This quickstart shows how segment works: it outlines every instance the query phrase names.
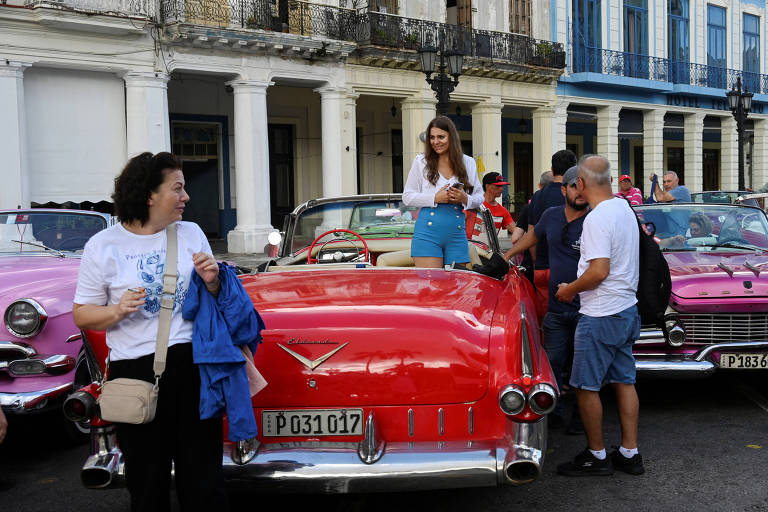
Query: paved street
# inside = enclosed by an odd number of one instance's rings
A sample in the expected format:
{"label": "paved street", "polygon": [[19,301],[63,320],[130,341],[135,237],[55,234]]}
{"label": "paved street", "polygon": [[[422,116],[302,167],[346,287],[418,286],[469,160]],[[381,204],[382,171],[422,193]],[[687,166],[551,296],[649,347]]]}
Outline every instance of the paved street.
{"label": "paved street", "polygon": [[[452,491],[367,495],[233,495],[232,510],[252,510],[280,502],[280,510],[386,511],[423,509],[436,510],[534,510],[538,511],[621,510],[631,511],[668,510],[768,511],[768,488],[765,484],[765,475],[768,471],[768,387],[764,374],[730,373],[699,381],[643,381],[639,387],[641,402],[641,447],[647,470],[646,475],[638,477],[618,473],[612,477],[575,479],[556,476],[555,465],[583,448],[583,437],[563,436],[562,431],[551,431],[544,476],[534,484],[521,487],[462,489]],[[56,511],[122,512],[128,510],[128,497],[125,491],[90,491],[80,487],[78,470],[88,451],[87,446],[64,446],[46,427],[54,422],[42,417],[32,421],[12,421],[8,439],[0,448],[0,510],[17,512]],[[608,401],[606,411],[606,438],[610,444],[618,441],[618,424],[613,401]]]}

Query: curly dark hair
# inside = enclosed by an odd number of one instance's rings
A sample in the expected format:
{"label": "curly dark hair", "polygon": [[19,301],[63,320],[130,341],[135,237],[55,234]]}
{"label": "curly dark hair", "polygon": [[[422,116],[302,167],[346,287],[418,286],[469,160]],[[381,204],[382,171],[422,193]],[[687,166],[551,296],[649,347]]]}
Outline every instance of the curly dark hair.
{"label": "curly dark hair", "polygon": [[161,152],[154,155],[150,152],[145,152],[130,159],[122,171],[115,179],[114,192],[111,197],[114,202],[116,213],[121,222],[130,223],[138,220],[142,226],[149,220],[149,210],[148,201],[152,193],[156,191],[163,182],[168,171],[182,170],[182,162],[174,155],[168,152]]}
{"label": "curly dark hair", "polygon": [[438,162],[439,156],[432,147],[429,138],[431,129],[434,127],[440,129],[449,133],[449,141],[448,156],[456,178],[462,183],[467,194],[472,194],[473,188],[469,180],[466,168],[464,164],[461,142],[456,128],[451,119],[445,116],[438,116],[431,120],[427,127],[426,132],[425,149],[424,153],[427,165],[427,179],[434,186],[438,179]]}

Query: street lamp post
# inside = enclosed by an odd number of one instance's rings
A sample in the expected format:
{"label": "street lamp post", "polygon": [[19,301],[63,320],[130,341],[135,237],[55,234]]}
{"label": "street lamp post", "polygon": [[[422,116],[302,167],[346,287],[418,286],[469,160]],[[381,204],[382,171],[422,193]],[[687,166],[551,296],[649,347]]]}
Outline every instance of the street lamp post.
{"label": "street lamp post", "polygon": [[[462,71],[464,55],[458,51],[446,51],[441,45],[440,49],[430,46],[424,46],[419,50],[419,54],[422,72],[425,73],[427,82],[435,93],[438,101],[437,106],[438,112],[442,115],[446,115],[450,104],[450,95],[458,84],[460,75]],[[435,65],[439,57],[438,70],[434,77],[430,76],[435,72]]]}
{"label": "street lamp post", "polygon": [[730,109],[735,119],[737,125],[738,143],[738,189],[741,191],[745,190],[744,149],[744,139],[745,123],[751,108],[753,93],[742,90],[741,76],[737,76],[736,87],[726,93]]}

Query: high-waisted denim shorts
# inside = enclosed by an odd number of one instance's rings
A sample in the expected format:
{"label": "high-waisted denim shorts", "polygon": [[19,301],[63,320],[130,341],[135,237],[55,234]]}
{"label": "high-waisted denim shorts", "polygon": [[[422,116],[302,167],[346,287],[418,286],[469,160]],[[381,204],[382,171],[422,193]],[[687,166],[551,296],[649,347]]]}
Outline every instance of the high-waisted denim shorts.
{"label": "high-waisted denim shorts", "polygon": [[459,263],[466,263],[470,262],[465,224],[465,217],[462,207],[454,204],[440,203],[435,207],[423,207],[420,211],[415,226],[412,240],[411,257],[436,257],[443,258],[444,264]]}

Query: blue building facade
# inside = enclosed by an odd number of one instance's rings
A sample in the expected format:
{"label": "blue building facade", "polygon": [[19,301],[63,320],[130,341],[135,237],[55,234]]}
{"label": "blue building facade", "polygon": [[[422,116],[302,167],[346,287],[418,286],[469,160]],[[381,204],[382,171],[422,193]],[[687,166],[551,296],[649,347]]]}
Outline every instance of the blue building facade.
{"label": "blue building facade", "polygon": [[673,169],[692,191],[738,188],[738,142],[735,123],[725,93],[734,87],[738,79],[754,96],[745,136],[745,186],[757,188],[768,181],[768,71],[767,50],[768,10],[765,0],[550,0],[551,39],[564,43],[567,49],[567,69],[558,82],[556,116],[562,125],[552,133],[564,145],[581,154],[597,151],[611,159],[615,175],[630,174],[635,184],[647,193],[651,174]]}

